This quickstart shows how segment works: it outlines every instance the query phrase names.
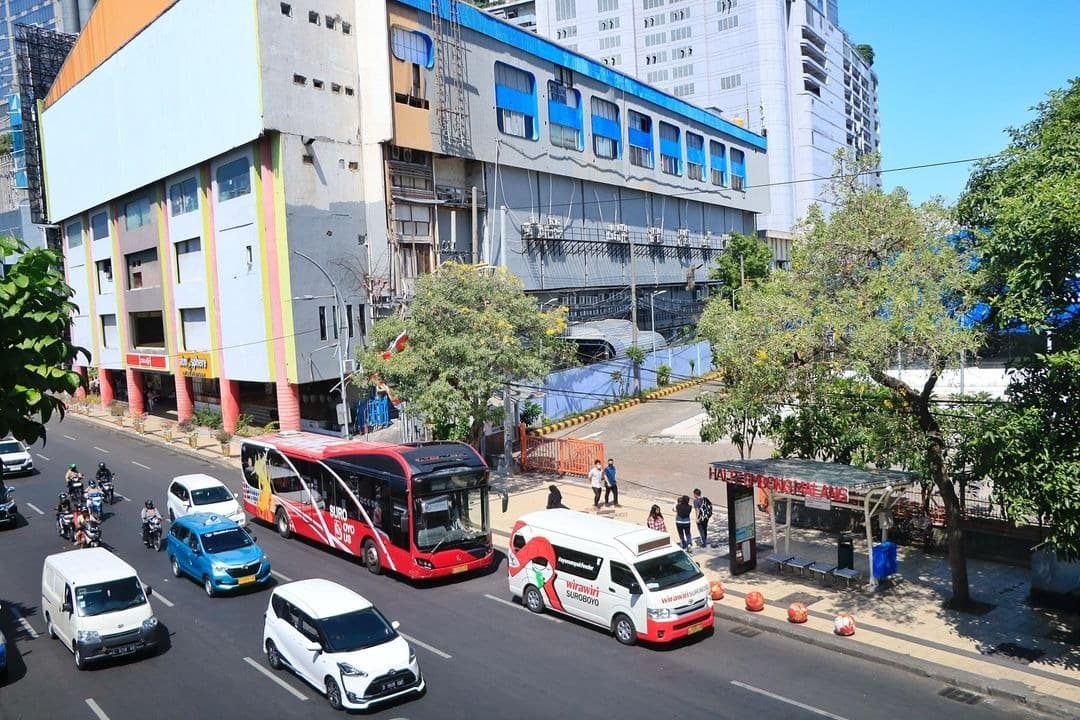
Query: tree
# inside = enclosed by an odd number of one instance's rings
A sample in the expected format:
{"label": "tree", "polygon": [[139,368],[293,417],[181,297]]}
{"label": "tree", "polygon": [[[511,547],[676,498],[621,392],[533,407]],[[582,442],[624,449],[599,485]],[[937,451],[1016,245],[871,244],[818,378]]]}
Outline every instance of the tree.
{"label": "tree", "polygon": [[[959,353],[973,351],[981,345],[981,332],[962,320],[973,305],[981,281],[968,253],[954,242],[954,227],[946,210],[933,202],[913,208],[903,188],[888,193],[865,184],[860,178],[876,169],[877,157],[866,156],[855,162],[841,155],[832,190],[836,203],[829,218],[815,205],[796,232],[790,272],[776,272],[741,295],[743,304],[735,311],[717,309],[718,299],[711,303],[702,322],[702,334],[729,355],[762,356],[784,368],[788,391],[812,397],[822,374],[844,375],[889,389],[912,418],[928,475],[942,496],[947,516],[953,602],[962,606],[970,603],[958,494],[946,471],[946,437],[932,409],[934,388],[945,369],[958,365]],[[921,362],[929,372],[921,385],[912,385],[890,372],[898,347]],[[728,317],[726,325],[710,321],[717,314]]]}
{"label": "tree", "polygon": [[[510,381],[545,377],[556,362],[572,362],[573,349],[560,338],[566,326],[566,309],[559,307],[545,313],[522,289],[521,281],[504,270],[447,263],[417,281],[416,294],[405,318],[386,318],[375,323],[372,329],[372,348],[359,355],[367,376],[357,381],[364,386],[374,377],[386,382],[397,396],[408,403],[410,411],[425,419],[438,439],[465,439],[478,446],[486,422],[500,419],[503,408],[490,402]],[[398,352],[383,351],[405,331],[408,343]]]}
{"label": "tree", "polygon": [[17,238],[0,236],[0,260],[17,255],[14,264],[0,267],[0,341],[4,350],[0,355],[0,438],[10,433],[27,443],[46,438],[46,426],[55,411],[63,417],[65,405],[54,393],[73,392],[80,386],[81,379],[78,374],[67,369],[81,354],[90,357],[84,349],[73,346],[67,339],[68,325],[77,308],[69,299],[73,294],[62,273],[62,257],[58,252],[42,248],[30,249]]}
{"label": "tree", "polygon": [[873,66],[875,58],[875,52],[872,46],[868,44],[858,44],[855,49],[866,62],[871,66]]}
{"label": "tree", "polygon": [[732,302],[737,302],[734,296],[737,290],[747,282],[754,282],[768,276],[773,258],[773,253],[765,243],[755,236],[738,233],[732,233],[731,239],[710,270],[710,279],[720,281]]}

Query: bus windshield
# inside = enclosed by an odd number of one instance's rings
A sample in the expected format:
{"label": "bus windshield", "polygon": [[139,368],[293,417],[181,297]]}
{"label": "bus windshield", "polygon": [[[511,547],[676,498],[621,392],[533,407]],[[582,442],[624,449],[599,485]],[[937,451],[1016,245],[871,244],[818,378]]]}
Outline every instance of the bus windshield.
{"label": "bus windshield", "polygon": [[662,590],[682,584],[703,577],[702,573],[696,563],[689,557],[685,551],[680,550],[652,559],[639,562],[634,565],[648,590]]}
{"label": "bus windshield", "polygon": [[487,538],[487,487],[474,487],[414,498],[414,540],[418,549],[432,553],[441,548]]}

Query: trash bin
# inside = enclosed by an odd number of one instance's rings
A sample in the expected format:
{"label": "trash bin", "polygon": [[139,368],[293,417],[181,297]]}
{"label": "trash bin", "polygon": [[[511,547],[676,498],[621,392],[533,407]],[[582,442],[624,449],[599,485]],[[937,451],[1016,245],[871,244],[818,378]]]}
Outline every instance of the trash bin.
{"label": "trash bin", "polygon": [[845,533],[841,533],[838,540],[837,553],[837,563],[838,569],[854,569],[854,543],[852,535]]}
{"label": "trash bin", "polygon": [[873,576],[879,580],[887,578],[897,573],[898,571],[897,548],[896,544],[890,541],[886,541],[874,546],[872,553],[872,566]]}

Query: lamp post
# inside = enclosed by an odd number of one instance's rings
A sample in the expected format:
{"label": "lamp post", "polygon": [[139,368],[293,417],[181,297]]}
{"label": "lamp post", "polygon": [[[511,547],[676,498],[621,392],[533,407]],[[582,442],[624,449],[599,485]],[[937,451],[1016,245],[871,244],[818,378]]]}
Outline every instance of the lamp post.
{"label": "lamp post", "polygon": [[[345,356],[348,346],[347,329],[347,320],[345,316],[345,310],[336,283],[322,265],[306,254],[297,250],[291,250],[294,254],[310,262],[324,275],[331,286],[336,306],[335,312],[338,316],[338,321],[335,328],[338,336],[337,349],[339,364],[339,389],[341,400],[338,416],[341,426],[341,435],[344,439],[349,437],[348,410],[346,400],[345,371]],[[342,323],[346,323],[343,328]]]}
{"label": "lamp post", "polygon": [[659,290],[651,292],[650,296],[650,316],[652,336],[652,352],[655,352],[656,348],[655,341],[655,323],[654,300],[656,296],[664,294],[668,291],[666,290]]}

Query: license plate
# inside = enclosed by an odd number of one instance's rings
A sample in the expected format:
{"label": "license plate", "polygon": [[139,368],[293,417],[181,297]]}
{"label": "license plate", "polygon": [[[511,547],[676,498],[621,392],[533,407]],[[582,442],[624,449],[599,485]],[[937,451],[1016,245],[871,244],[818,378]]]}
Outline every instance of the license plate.
{"label": "license plate", "polygon": [[255,582],[257,576],[253,575],[248,575],[250,576],[246,576],[238,578],[237,579],[238,584],[246,584]]}
{"label": "license plate", "polygon": [[692,625],[687,628],[687,634],[693,634],[703,630],[706,626],[706,622],[700,622]]}
{"label": "license plate", "polygon": [[469,569],[467,565],[460,565],[453,568],[452,574],[456,574],[465,572]]}
{"label": "license plate", "polygon": [[383,690],[387,691],[399,688],[404,686],[406,682],[404,678],[400,678],[385,682],[383,686]]}
{"label": "license plate", "polygon": [[126,645],[121,647],[108,648],[106,651],[109,656],[119,656],[134,653],[137,649],[137,645]]}

